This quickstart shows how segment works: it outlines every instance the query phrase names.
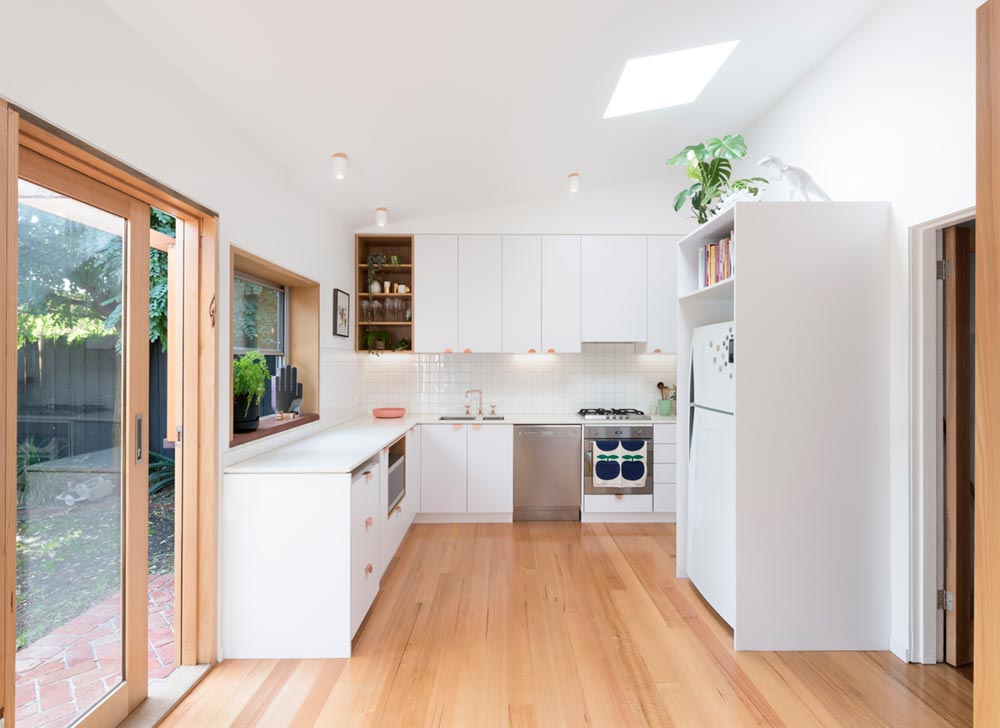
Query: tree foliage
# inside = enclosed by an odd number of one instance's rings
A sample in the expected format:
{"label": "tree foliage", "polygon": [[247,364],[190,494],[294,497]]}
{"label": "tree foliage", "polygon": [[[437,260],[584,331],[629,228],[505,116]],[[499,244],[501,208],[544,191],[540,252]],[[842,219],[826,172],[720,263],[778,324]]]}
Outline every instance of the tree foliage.
{"label": "tree foliage", "polygon": [[[70,343],[78,343],[95,336],[118,336],[120,341],[122,310],[122,239],[120,235],[48,212],[23,200],[18,209],[18,346],[41,339],[65,339]],[[150,342],[160,341],[165,349],[167,326],[167,254],[154,248],[150,253]],[[153,208],[150,218],[150,228],[171,236],[175,235],[175,218]]]}

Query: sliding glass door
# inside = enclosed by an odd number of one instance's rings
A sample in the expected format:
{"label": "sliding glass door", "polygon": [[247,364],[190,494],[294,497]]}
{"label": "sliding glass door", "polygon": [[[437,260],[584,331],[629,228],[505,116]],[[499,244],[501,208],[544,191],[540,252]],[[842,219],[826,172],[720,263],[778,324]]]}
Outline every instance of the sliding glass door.
{"label": "sliding glass door", "polygon": [[147,570],[149,350],[149,206],[32,151],[21,148],[17,196],[17,520],[15,722],[89,726],[115,725],[145,697],[147,680]]}

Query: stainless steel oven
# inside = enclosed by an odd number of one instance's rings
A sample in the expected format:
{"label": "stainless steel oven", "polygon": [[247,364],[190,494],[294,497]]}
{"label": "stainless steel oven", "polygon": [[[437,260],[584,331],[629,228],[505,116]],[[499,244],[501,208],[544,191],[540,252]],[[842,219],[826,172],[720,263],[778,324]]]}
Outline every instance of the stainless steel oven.
{"label": "stainless steel oven", "polygon": [[[592,495],[597,494],[610,494],[621,495],[653,493],[653,472],[654,454],[653,429],[651,425],[642,426],[620,425],[603,425],[599,426],[584,426],[584,493]],[[607,487],[594,484],[594,455],[595,443],[601,441],[605,449],[610,448],[612,441],[641,440],[645,443],[644,478],[640,487]]]}

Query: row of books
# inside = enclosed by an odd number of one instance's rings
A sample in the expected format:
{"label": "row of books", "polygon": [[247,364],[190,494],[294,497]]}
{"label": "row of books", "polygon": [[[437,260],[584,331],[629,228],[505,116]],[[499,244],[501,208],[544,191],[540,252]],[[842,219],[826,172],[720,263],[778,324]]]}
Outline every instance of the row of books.
{"label": "row of books", "polygon": [[705,245],[698,250],[698,257],[699,289],[727,280],[735,274],[735,244],[734,233],[730,232],[730,237],[722,238],[719,242]]}

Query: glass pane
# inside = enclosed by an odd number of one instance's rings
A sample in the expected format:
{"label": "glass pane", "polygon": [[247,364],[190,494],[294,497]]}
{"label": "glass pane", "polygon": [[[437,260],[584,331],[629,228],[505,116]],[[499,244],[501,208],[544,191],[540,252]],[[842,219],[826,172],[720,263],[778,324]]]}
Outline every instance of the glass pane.
{"label": "glass pane", "polygon": [[147,628],[148,678],[151,683],[167,678],[176,667],[174,598],[175,573],[176,495],[181,474],[177,466],[176,427],[182,422],[183,340],[177,329],[182,325],[182,315],[183,267],[180,260],[182,246],[177,244],[177,225],[174,216],[153,208],[150,221],[151,231],[165,235],[176,242],[166,251],[154,248],[150,250],[150,306],[149,392],[148,547],[148,617]]}
{"label": "glass pane", "polygon": [[122,411],[122,326],[124,219],[25,181],[21,179],[18,190],[18,343],[16,712],[18,723],[29,720],[38,725],[65,724],[90,709],[123,679],[122,621],[123,607],[121,457]]}
{"label": "glass pane", "polygon": [[282,291],[268,287],[240,278],[234,278],[233,287],[234,316],[233,321],[233,344],[235,350],[259,350],[264,353],[272,352],[278,353],[283,351],[282,329],[284,295]]}

